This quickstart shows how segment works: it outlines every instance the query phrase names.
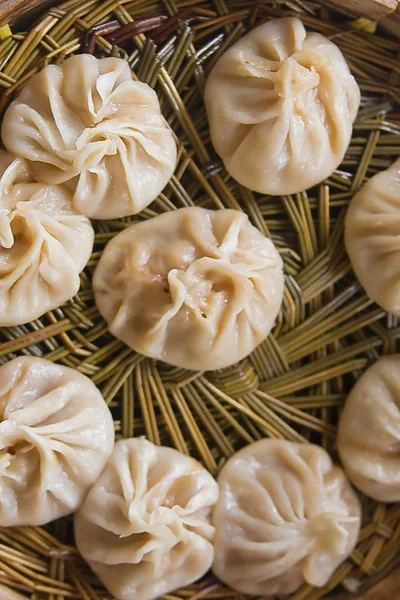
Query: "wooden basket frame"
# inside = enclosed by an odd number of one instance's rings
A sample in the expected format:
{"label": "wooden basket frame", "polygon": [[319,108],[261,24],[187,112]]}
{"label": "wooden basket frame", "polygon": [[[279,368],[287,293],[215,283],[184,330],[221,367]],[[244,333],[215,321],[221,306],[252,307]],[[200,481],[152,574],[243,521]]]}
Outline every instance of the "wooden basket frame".
{"label": "wooden basket frame", "polygon": [[[379,21],[390,33],[400,39],[400,0],[320,0],[320,3],[337,10],[345,15],[357,17],[363,17],[375,21]],[[364,585],[359,593],[351,594],[333,595],[331,600],[391,600],[400,600],[400,555],[395,563],[391,565],[379,579],[371,582],[371,587],[366,591]],[[58,4],[63,0],[0,0],[0,25],[13,24],[20,22],[27,22],[47,7]],[[26,598],[0,584],[0,600],[23,600]]]}

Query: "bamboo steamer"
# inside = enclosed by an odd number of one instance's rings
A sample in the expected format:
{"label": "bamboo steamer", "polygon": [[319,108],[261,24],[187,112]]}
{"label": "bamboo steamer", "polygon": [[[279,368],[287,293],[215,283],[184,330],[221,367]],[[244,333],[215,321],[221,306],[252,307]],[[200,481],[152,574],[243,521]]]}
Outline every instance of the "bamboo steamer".
{"label": "bamboo steamer", "polygon": [[[355,14],[373,20],[378,20],[387,19],[392,26],[398,25],[398,32],[400,36],[400,2],[397,0],[321,0],[321,3],[343,11],[349,14]],[[0,3],[0,23],[12,23],[24,16],[27,17],[34,12],[46,7],[57,4],[57,0],[2,0]]]}
{"label": "bamboo steamer", "polygon": [[[340,13],[346,16],[363,17],[375,21],[379,21],[381,25],[393,35],[400,39],[400,0],[320,0],[320,4],[336,9]],[[326,600],[400,600],[400,556],[395,560],[378,579],[371,578],[368,585],[364,584],[359,591],[354,594],[349,593],[337,594],[326,596]],[[60,0],[0,0],[0,25],[26,26],[46,8],[60,4]],[[26,597],[0,583],[0,600],[22,600]],[[87,598],[83,589],[81,598]]]}
{"label": "bamboo steamer", "polygon": [[399,4],[398,0],[323,0],[324,4],[330,5],[335,8],[345,9],[346,11],[353,12],[367,18],[374,20],[379,20],[389,16],[395,20],[400,18]]}

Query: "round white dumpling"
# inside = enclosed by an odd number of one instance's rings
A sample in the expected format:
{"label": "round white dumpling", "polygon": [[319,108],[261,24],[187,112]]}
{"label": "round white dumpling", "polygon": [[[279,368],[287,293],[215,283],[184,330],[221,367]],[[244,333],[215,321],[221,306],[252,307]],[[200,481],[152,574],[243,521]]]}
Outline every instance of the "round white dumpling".
{"label": "round white dumpling", "polygon": [[297,444],[280,440],[262,440],[244,448],[229,459],[219,475],[220,497],[214,513],[215,537],[215,558],[212,571],[224,582],[243,593],[266,596],[284,595],[292,593],[304,583],[319,587],[324,586],[337,568],[351,553],[357,543],[360,526],[361,509],[358,499],[341,469],[334,466],[328,454],[320,447],[309,444]]}
{"label": "round white dumpling", "polygon": [[204,575],[210,569],[214,555],[213,543],[214,529],[211,523],[211,511],[218,498],[218,485],[211,475],[194,459],[170,448],[157,446],[143,438],[118,441],[111,458],[97,483],[92,488],[84,504],[75,516],[75,536],[78,549],[102,582],[118,600],[151,600],[180,587],[188,585]]}
{"label": "round white dumpling", "polygon": [[399,241],[400,223],[400,158],[387,170],[381,172],[369,180],[355,196],[350,203],[345,222],[345,245],[351,261],[354,272],[370,298],[376,302],[387,311],[400,316],[400,245]]}
{"label": "round white dumpling", "polygon": [[89,378],[75,370],[40,358],[18,357],[0,367],[0,526],[29,525],[41,525],[73,512],[81,505],[90,487],[98,478],[114,447],[114,429],[112,416],[99,391]]}
{"label": "round white dumpling", "polygon": [[299,192],[319,183],[332,174],[341,162],[351,140],[352,128],[360,103],[360,90],[339,48],[319,33],[307,33],[301,21],[296,18],[284,18],[269,21],[250,32],[233,45],[217,62],[207,80],[205,98],[213,145],[223,160],[227,170],[238,182],[252,190],[265,194],[280,195]]}
{"label": "round white dumpling", "polygon": [[400,502],[400,355],[382,357],[365,371],[356,383],[348,397],[341,415],[338,431],[338,450],[346,472],[353,484],[365,494],[380,502]]}
{"label": "round white dumpling", "polygon": [[78,292],[80,285],[79,275],[89,260],[93,246],[94,232],[89,220],[75,211],[72,205],[70,193],[62,187],[35,182],[24,160],[13,156],[4,151],[0,151],[0,326],[11,326],[23,324],[36,319],[70,299]]}
{"label": "round white dumpling", "polygon": [[176,146],[172,132],[162,116],[156,93],[145,83],[134,81],[128,63],[118,58],[98,58],[82,54],[71,58],[58,65],[50,65],[31,78],[7,110],[3,119],[2,138],[7,149],[28,160],[37,179],[50,184],[68,183],[73,193],[73,204],[78,211],[93,219],[112,219],[138,213],[157,197],[173,174],[176,162]]}
{"label": "round white dumpling", "polygon": [[136,224],[119,233],[108,244],[95,272],[93,282],[96,302],[112,333],[138,352],[180,367],[196,370],[212,370],[228,366],[247,356],[271,331],[282,302],[284,283],[281,258],[272,241],[252,226],[244,213],[233,210],[212,211],[196,207],[191,207],[169,212],[147,221]]}

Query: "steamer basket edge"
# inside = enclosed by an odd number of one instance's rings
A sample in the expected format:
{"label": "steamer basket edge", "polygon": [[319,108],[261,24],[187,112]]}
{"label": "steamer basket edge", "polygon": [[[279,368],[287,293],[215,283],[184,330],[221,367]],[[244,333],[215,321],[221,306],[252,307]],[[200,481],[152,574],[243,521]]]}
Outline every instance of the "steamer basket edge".
{"label": "steamer basket edge", "polygon": [[[362,16],[381,21],[382,25],[390,35],[400,39],[400,2],[396,0],[320,0],[320,3],[336,9],[346,15]],[[377,579],[372,579],[362,586],[360,592],[353,594],[344,593],[340,595],[328,596],[326,600],[376,600],[400,600],[400,555]],[[46,8],[60,4],[63,0],[0,0],[0,26],[5,24],[26,26]],[[22,600],[26,598],[0,584],[0,600]]]}

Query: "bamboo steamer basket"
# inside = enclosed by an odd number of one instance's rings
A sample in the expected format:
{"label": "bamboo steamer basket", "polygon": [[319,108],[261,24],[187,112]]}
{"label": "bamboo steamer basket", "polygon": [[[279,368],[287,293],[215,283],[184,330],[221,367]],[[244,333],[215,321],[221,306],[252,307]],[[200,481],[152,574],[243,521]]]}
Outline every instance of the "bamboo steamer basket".
{"label": "bamboo steamer basket", "polygon": [[[69,565],[75,561],[74,549],[72,545],[57,544],[57,532],[63,529],[62,525],[49,533],[45,528],[39,541],[35,541],[35,528],[24,528],[27,539],[32,541],[33,546],[37,543],[43,547],[43,561],[37,577],[30,588],[29,559],[25,576],[23,567],[12,569],[13,556],[16,564],[23,565],[22,553],[18,549],[24,546],[17,541],[21,538],[21,531],[16,538],[15,546],[10,543],[7,529],[0,530],[0,600],[23,600],[30,597],[34,600],[67,600],[67,598],[82,598],[82,600],[99,600],[107,597],[106,593],[100,592],[91,579],[88,584],[80,575],[80,571],[73,566],[69,570]],[[396,0],[321,0],[314,5],[320,4],[345,19],[367,19],[373,22],[379,21],[379,27],[393,40],[400,37],[400,2]],[[364,578],[352,593],[350,583],[346,586],[327,592],[322,597],[328,600],[400,600],[400,555],[394,555],[386,567],[377,574],[371,568],[371,576]],[[13,32],[28,31],[30,25],[50,8],[58,6],[62,2],[55,0],[0,0],[0,26],[9,25]],[[172,600],[183,598],[190,600],[210,599],[229,600],[242,600],[243,595],[219,588],[214,579],[204,587],[199,589],[189,589],[182,595],[169,594],[165,599]],[[377,527],[376,542],[370,551],[377,555],[387,536],[386,525],[381,527],[381,534]],[[68,553],[71,549],[71,557],[60,567],[57,562],[60,558],[58,551]],[[60,589],[53,589],[49,581],[60,580]],[[400,519],[395,525],[397,532],[393,539],[400,537]],[[7,555],[7,547],[12,546],[11,555]],[[284,0],[278,0],[275,5],[285,4]],[[121,4],[126,4],[129,0],[122,0]],[[304,598],[312,598],[305,593]],[[1,351],[4,342],[0,344]],[[146,4],[141,0],[140,5]],[[29,342],[25,347],[29,349]]]}

